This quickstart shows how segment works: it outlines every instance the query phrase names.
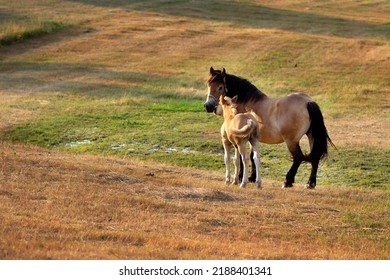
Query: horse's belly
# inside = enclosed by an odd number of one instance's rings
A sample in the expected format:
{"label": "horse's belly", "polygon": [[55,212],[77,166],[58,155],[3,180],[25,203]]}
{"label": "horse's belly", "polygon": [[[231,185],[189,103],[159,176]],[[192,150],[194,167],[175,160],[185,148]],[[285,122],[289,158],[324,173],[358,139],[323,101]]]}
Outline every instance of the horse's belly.
{"label": "horse's belly", "polygon": [[275,131],[264,126],[261,126],[260,129],[260,134],[259,138],[260,142],[268,144],[277,144],[285,142],[281,134],[277,131]]}

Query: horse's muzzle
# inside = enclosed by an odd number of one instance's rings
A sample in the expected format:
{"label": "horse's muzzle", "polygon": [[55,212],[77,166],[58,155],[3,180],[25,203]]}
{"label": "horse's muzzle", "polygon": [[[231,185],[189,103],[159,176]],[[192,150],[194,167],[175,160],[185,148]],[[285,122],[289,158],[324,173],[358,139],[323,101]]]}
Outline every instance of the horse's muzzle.
{"label": "horse's muzzle", "polygon": [[208,113],[215,112],[216,106],[215,102],[212,100],[208,101],[204,104],[204,106],[205,108]]}

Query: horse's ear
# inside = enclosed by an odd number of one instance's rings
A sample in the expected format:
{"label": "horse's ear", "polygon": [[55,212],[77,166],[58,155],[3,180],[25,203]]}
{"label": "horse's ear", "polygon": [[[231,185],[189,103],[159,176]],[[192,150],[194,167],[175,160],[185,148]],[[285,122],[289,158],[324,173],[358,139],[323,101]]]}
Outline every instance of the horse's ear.
{"label": "horse's ear", "polygon": [[222,71],[222,76],[224,77],[226,75],[226,71],[224,67]]}
{"label": "horse's ear", "polygon": [[237,103],[238,95],[234,96],[231,100],[232,103]]}
{"label": "horse's ear", "polygon": [[214,74],[214,70],[213,67],[210,67],[210,75],[213,75]]}

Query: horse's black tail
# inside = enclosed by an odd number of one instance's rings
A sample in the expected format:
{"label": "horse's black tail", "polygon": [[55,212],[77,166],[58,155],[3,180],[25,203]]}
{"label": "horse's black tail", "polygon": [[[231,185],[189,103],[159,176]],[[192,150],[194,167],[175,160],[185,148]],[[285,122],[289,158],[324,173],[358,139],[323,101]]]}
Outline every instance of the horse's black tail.
{"label": "horse's black tail", "polygon": [[307,103],[307,107],[308,111],[311,121],[309,132],[311,132],[311,136],[313,141],[313,145],[310,154],[306,157],[309,161],[322,159],[327,157],[328,151],[328,141],[334,148],[335,146],[329,136],[327,130],[325,126],[323,117],[322,113],[318,104],[313,101]]}

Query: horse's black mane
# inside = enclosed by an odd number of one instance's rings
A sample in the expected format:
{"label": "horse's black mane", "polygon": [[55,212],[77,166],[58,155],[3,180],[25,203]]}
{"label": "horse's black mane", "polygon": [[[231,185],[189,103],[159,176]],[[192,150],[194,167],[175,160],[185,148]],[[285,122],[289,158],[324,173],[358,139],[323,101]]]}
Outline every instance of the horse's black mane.
{"label": "horse's black mane", "polygon": [[262,92],[255,86],[247,80],[243,78],[229,74],[226,74],[226,86],[227,90],[226,95],[231,98],[237,95],[238,96],[238,100],[236,100],[240,103],[245,103],[251,101],[257,101],[261,99],[261,98],[265,96],[266,95]]}

